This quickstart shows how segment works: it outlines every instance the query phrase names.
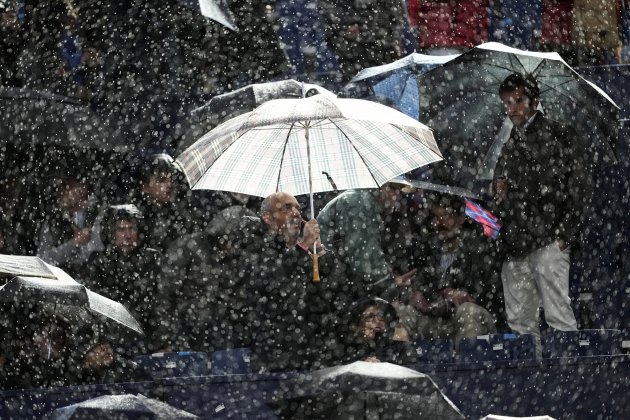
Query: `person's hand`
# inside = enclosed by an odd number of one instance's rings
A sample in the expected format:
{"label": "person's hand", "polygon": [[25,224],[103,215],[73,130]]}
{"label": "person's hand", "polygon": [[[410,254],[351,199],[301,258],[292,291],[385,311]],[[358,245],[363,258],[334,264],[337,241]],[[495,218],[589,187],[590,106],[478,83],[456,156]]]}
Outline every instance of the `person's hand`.
{"label": "person's hand", "polygon": [[305,247],[310,250],[312,250],[314,245],[320,248],[320,228],[318,223],[316,219],[312,219],[304,223],[303,234],[301,239],[299,242],[301,246]]}
{"label": "person's hand", "polygon": [[414,291],[411,295],[409,302],[410,305],[417,310],[422,313],[428,313],[430,309],[429,303],[423,294],[419,291]]}
{"label": "person's hand", "polygon": [[410,286],[411,285],[411,281],[415,275],[417,271],[417,269],[413,269],[413,270],[403,274],[395,276],[395,282],[397,287],[401,288],[405,288]]}
{"label": "person's hand", "polygon": [[451,302],[456,306],[458,306],[464,303],[475,303],[475,299],[467,292],[459,289],[446,288],[441,291],[441,293],[444,299]]}
{"label": "person's hand", "polygon": [[90,228],[82,228],[80,229],[75,229],[72,241],[73,241],[73,244],[77,247],[85,245],[90,241],[91,236],[91,232]]}
{"label": "person's hand", "polygon": [[369,356],[364,360],[365,362],[374,363],[380,363],[380,360],[375,356]]}
{"label": "person's hand", "polygon": [[113,351],[111,345],[107,343],[101,343],[94,346],[87,351],[84,357],[84,361],[83,365],[85,368],[96,369],[110,366],[114,360],[113,355]]}
{"label": "person's hand", "polygon": [[508,179],[506,178],[498,178],[495,182],[495,195],[497,199],[503,200],[507,199],[508,185]]}

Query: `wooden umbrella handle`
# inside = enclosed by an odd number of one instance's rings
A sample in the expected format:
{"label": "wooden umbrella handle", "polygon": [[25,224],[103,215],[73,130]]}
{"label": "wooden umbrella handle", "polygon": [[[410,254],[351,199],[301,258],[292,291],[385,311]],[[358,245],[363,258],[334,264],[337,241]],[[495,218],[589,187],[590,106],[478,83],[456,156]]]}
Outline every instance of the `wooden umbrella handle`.
{"label": "wooden umbrella handle", "polygon": [[318,262],[318,257],[317,253],[313,253],[312,255],[313,263],[313,282],[315,283],[319,283],[320,281],[319,269]]}

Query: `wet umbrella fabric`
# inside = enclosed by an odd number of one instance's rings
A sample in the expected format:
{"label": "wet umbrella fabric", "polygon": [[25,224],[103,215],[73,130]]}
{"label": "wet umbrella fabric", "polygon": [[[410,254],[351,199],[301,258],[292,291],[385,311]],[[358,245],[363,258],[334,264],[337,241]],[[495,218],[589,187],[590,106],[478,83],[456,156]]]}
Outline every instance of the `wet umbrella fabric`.
{"label": "wet umbrella fabric", "polygon": [[304,94],[308,97],[317,94],[323,94],[335,97],[333,93],[322,87],[312,84],[304,84],[292,79],[278,81],[252,84],[230,92],[215,96],[202,106],[192,111],[188,122],[190,126],[181,137],[177,149],[181,153],[206,133],[228,119],[250,112],[263,103],[273,99],[292,98],[302,98]]}
{"label": "wet umbrella fabric", "polygon": [[206,134],[176,159],[192,188],[229,191],[264,197],[278,190],[296,195],[357,188],[378,188],[392,178],[416,168],[441,160],[441,154],[430,130],[419,122],[389,107],[363,100],[331,98],[322,94],[302,99],[280,99],[268,101],[251,112],[232,119]]}
{"label": "wet umbrella fabric", "polygon": [[[0,277],[28,276],[35,277],[57,279],[57,273],[54,271],[56,267],[50,266],[38,257],[30,256],[21,256],[0,254]],[[65,274],[61,269],[60,272]]]}
{"label": "wet umbrella fabric", "polygon": [[398,110],[415,119],[419,118],[421,106],[421,95],[418,82],[418,76],[427,72],[457,57],[457,55],[438,56],[413,53],[394,62],[378,66],[367,68],[358,73],[343,89],[340,97],[359,98],[371,100],[388,101]]}
{"label": "wet umbrella fabric", "polygon": [[57,409],[44,418],[51,420],[64,420],[95,419],[112,420],[135,419],[160,420],[193,419],[198,417],[190,413],[171,406],[163,402],[140,395],[123,394],[125,395],[110,395],[98,397]]}
{"label": "wet umbrella fabric", "polygon": [[108,122],[100,117],[88,107],[72,99],[63,96],[32,90],[3,87],[0,91],[0,112],[2,116],[0,123],[0,144],[9,143],[22,146],[27,145],[39,145],[77,147],[105,151],[124,152],[128,147],[118,129]]}
{"label": "wet umbrella fabric", "polygon": [[436,136],[440,141],[446,162],[457,162],[473,174],[481,173],[484,178],[491,178],[493,170],[492,162],[496,163],[492,156],[497,154],[511,128],[511,123],[505,119],[505,113],[498,94],[499,86],[506,77],[513,73],[529,74],[535,77],[540,89],[541,106],[548,117],[572,127],[581,135],[587,138],[594,163],[615,162],[614,145],[618,129],[617,118],[619,108],[609,96],[598,87],[580,76],[556,53],[543,53],[523,51],[497,43],[485,43],[470,50],[419,77],[423,98],[429,105],[422,109],[421,120],[435,130]]}
{"label": "wet umbrella fabric", "polygon": [[238,30],[235,23],[234,18],[230,10],[226,0],[178,0],[178,2],[190,8],[200,10],[202,15],[211,19],[229,29],[236,32]]}
{"label": "wet umbrella fabric", "polygon": [[270,397],[268,404],[273,407],[280,418],[363,419],[460,419],[465,418],[454,404],[441,392],[429,376],[404,367],[386,363],[356,362],[352,364],[321,370],[281,382],[280,390]]}
{"label": "wet umbrella fabric", "polygon": [[23,302],[30,301],[53,305],[53,312],[69,312],[77,317],[85,311],[106,317],[115,321],[120,324],[137,332],[143,334],[142,328],[127,309],[121,304],[89,290],[84,286],[71,279],[58,279],[31,277],[17,277],[13,278],[0,288],[0,301],[9,302]]}

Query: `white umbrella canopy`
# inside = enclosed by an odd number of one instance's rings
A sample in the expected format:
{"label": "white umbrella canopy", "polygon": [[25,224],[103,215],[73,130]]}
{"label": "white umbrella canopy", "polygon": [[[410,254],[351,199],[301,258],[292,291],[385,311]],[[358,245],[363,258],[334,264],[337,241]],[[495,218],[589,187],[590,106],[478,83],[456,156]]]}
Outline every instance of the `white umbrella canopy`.
{"label": "white umbrella canopy", "polygon": [[193,189],[206,189],[228,191],[264,197],[278,191],[296,195],[357,188],[378,188],[391,179],[416,168],[441,160],[441,154],[430,129],[421,123],[395,110],[380,104],[358,99],[341,99],[321,94],[307,98],[270,100],[252,111],[227,121],[206,134],[181,154],[177,159]]}

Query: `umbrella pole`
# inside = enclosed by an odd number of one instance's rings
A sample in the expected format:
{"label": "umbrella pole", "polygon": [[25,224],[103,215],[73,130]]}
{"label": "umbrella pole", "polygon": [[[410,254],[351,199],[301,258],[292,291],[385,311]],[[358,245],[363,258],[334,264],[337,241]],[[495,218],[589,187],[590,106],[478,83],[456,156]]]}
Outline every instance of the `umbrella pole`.
{"label": "umbrella pole", "polygon": [[[314,203],[312,181],[312,171],[310,155],[309,130],[309,123],[307,122],[305,126],[305,135],[307,150],[308,171],[309,175],[309,186],[310,206],[311,218],[314,219],[315,218],[314,211]],[[316,243],[314,243],[312,256],[313,262],[313,283],[319,283],[320,279],[318,265],[318,261],[317,248]]]}
{"label": "umbrella pole", "polygon": [[[47,355],[47,359],[50,360],[51,359],[52,349],[52,321],[48,326],[48,346],[47,351],[48,351]],[[53,315],[55,314],[56,310],[56,303],[55,301],[53,308]]]}

